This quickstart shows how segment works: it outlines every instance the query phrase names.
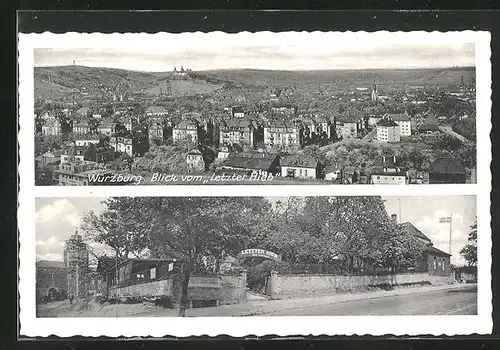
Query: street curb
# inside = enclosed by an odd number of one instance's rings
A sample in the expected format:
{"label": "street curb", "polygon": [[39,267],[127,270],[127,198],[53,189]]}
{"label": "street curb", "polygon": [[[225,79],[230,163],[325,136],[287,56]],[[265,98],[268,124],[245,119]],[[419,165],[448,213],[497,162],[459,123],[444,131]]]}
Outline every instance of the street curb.
{"label": "street curb", "polygon": [[435,292],[443,290],[452,289],[457,289],[462,288],[468,286],[477,286],[477,283],[473,284],[452,284],[444,286],[439,286],[431,287],[425,290],[419,290],[408,292],[410,289],[403,290],[392,294],[377,296],[359,297],[355,297],[351,299],[347,298],[346,299],[333,302],[319,303],[312,305],[293,307],[282,308],[271,310],[260,311],[250,312],[243,312],[237,315],[233,315],[232,317],[243,317],[264,315],[282,311],[297,310],[305,309],[318,306],[325,305],[330,305],[341,304],[354,301],[365,300],[371,300],[380,299],[384,298],[397,296],[417,294],[429,292]]}

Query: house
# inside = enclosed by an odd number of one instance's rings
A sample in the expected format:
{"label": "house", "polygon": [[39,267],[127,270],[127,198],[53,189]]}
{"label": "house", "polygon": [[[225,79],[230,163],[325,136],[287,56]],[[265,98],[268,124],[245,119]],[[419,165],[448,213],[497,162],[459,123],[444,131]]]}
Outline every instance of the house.
{"label": "house", "polygon": [[424,123],[418,127],[418,132],[421,134],[433,135],[434,134],[439,134],[442,132],[437,124],[430,124]]}
{"label": "house", "polygon": [[85,153],[84,160],[91,161],[99,163],[105,163],[109,161],[114,160],[115,156],[115,152],[113,147],[108,144],[103,145],[99,145],[91,144]]}
{"label": "house", "polygon": [[100,141],[101,135],[95,134],[88,134],[86,135],[78,135],[74,140],[74,145],[77,146],[89,146],[92,144],[98,144]]}
{"label": "house", "polygon": [[228,147],[224,147],[226,146],[222,147],[221,147],[217,154],[217,159],[222,160],[226,159],[229,155],[230,153]]}
{"label": "house", "polygon": [[332,165],[325,168],[325,175],[324,180],[329,181],[336,181],[336,180],[341,178],[342,170],[339,166],[335,165]]}
{"label": "house", "polygon": [[296,115],[298,110],[297,106],[295,106],[287,104],[276,103],[272,103],[271,108],[271,112],[275,114],[282,115],[290,117],[292,117]]}
{"label": "house", "polygon": [[255,134],[256,128],[253,122],[249,120],[243,119],[231,119],[233,120],[222,121],[220,126],[219,137],[219,143],[221,147],[227,147],[235,145],[239,145],[243,150],[252,149],[254,145]]}
{"label": "house", "polygon": [[295,155],[289,156],[283,158],[281,162],[281,176],[284,177],[294,178],[309,179],[317,179],[321,174],[321,170],[320,163],[311,156],[301,155]]}
{"label": "house", "polygon": [[169,113],[168,112],[165,107],[161,106],[153,105],[155,106],[150,106],[146,109],[145,113],[147,117],[154,117],[152,116],[161,117],[165,116]]}
{"label": "house", "polygon": [[66,265],[63,261],[55,261],[41,260],[36,262],[36,276],[35,280],[36,288],[36,304],[49,301],[62,300],[66,299],[67,295],[68,279],[68,273]]}
{"label": "house", "polygon": [[57,175],[59,185],[66,186],[82,186],[89,185],[90,183],[89,175],[99,172],[98,168],[98,164],[96,162],[84,160],[85,161],[78,160],[61,163],[59,166],[59,169],[55,171]]}
{"label": "house", "polygon": [[433,246],[432,240],[413,225],[413,224],[409,222],[397,223],[397,216],[392,213],[391,218],[396,224],[398,228],[399,228],[422,244],[423,248],[423,257],[417,267],[418,271],[426,272],[432,275],[449,276],[451,272],[451,260],[450,262],[451,255],[440,250]]}
{"label": "house", "polygon": [[347,115],[342,115],[335,119],[335,124],[337,137],[344,139],[354,138],[358,138],[360,130],[360,118],[349,114],[345,114]]}
{"label": "house", "polygon": [[370,115],[368,118],[368,126],[375,127],[378,123],[378,122],[382,120],[382,116],[378,115]]}
{"label": "house", "polygon": [[60,136],[62,133],[62,127],[61,122],[57,119],[50,119],[46,121],[44,125],[42,125],[42,134],[45,135],[53,135]]}
{"label": "house", "polygon": [[198,123],[194,120],[190,118],[181,121],[180,123],[173,127],[173,142],[182,141],[186,141],[196,143],[198,143]]}
{"label": "house", "polygon": [[90,108],[91,107],[85,106],[82,107],[75,111],[77,118],[88,117],[92,115],[92,112]]}
{"label": "house", "polygon": [[342,170],[342,174],[341,172],[342,177],[341,182],[344,184],[353,184],[358,183],[359,176],[358,171],[355,166],[345,166]]}
{"label": "house", "polygon": [[277,154],[270,154],[262,152],[250,152],[246,153],[233,153],[228,156],[221,165],[222,169],[232,170],[244,172],[249,174],[255,172],[262,175],[267,175],[269,174],[274,175],[280,173],[280,169],[279,165],[280,159]]}
{"label": "house", "polygon": [[430,165],[429,172],[429,184],[449,184],[466,183],[466,173],[465,168],[459,159],[453,158],[438,158]]}
{"label": "house", "polygon": [[157,139],[163,142],[163,135],[164,137],[163,129],[163,125],[161,121],[160,121],[156,118],[152,118],[149,122],[148,131],[148,135],[149,143],[151,144],[153,139]]}
{"label": "house", "polygon": [[73,123],[73,133],[77,134],[82,135],[88,134],[90,131],[90,126],[88,121],[86,120],[79,120]]}
{"label": "house", "polygon": [[60,159],[61,153],[61,151],[53,150],[55,151],[48,151],[46,152],[40,156],[39,157],[40,165],[44,165],[57,163]]}
{"label": "house", "polygon": [[245,117],[245,113],[243,107],[237,106],[233,107],[232,106],[231,113],[232,117],[235,118],[243,118]]}
{"label": "house", "polygon": [[477,283],[477,267],[475,266],[463,266],[455,269],[455,276],[456,280],[460,283]]}
{"label": "house", "polygon": [[379,121],[376,127],[376,140],[380,142],[400,142],[400,126],[392,120],[388,119],[383,119]]}
{"label": "house", "polygon": [[67,148],[62,151],[60,155],[60,164],[69,162],[82,161],[84,160],[84,156],[87,149],[87,147],[85,146],[77,146],[73,145],[73,146]]}
{"label": "house", "polygon": [[383,119],[391,120],[395,122],[399,126],[400,132],[399,131],[400,136],[411,136],[412,132],[411,123],[411,119],[406,110],[404,113],[390,114],[384,114]]}
{"label": "house", "polygon": [[109,121],[102,121],[96,130],[100,133],[104,135],[110,136],[115,133],[115,125],[113,122]]}
{"label": "house", "polygon": [[125,153],[126,154],[130,156],[133,156],[133,143],[131,138],[123,137],[111,137],[110,140],[110,144],[113,148],[115,152]]}
{"label": "house", "polygon": [[201,172],[205,170],[205,163],[203,158],[203,154],[197,149],[191,149],[193,150],[189,151],[186,157],[186,163],[188,170],[188,172]]}
{"label": "house", "polygon": [[267,123],[264,127],[264,144],[266,149],[281,150],[296,150],[300,148],[300,130],[298,126],[292,123],[281,120],[275,120]]}
{"label": "house", "polygon": [[[117,124],[120,124],[124,126],[128,131],[132,131],[134,124],[134,120],[132,117],[128,116],[119,116],[121,117],[117,120]],[[116,130],[116,126],[115,124],[115,128]]]}
{"label": "house", "polygon": [[407,182],[406,170],[402,166],[400,161],[401,160],[394,156],[382,156],[382,158],[375,162],[371,172],[370,179],[370,184],[406,184]]}

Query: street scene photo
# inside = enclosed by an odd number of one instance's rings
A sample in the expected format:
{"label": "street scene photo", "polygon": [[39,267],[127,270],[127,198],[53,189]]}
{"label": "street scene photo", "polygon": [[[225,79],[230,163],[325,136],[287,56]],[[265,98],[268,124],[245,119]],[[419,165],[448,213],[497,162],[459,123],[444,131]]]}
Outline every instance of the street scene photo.
{"label": "street scene photo", "polygon": [[34,84],[33,129],[35,186],[136,185],[168,185],[275,184],[279,185],[350,184],[455,184],[476,183],[476,48],[475,43],[432,39],[447,33],[428,33],[422,41],[422,34],[407,33],[403,43],[395,32],[381,38],[380,33],[224,33],[174,33],[161,40],[147,34],[133,46],[118,37],[106,47],[93,45],[92,36],[87,37],[88,48],[74,47],[54,41],[54,47],[34,48]]}
{"label": "street scene photo", "polygon": [[146,317],[265,316],[478,315],[477,234],[476,196],[461,195],[427,196],[196,197],[40,197],[35,200],[36,267],[36,317]]}

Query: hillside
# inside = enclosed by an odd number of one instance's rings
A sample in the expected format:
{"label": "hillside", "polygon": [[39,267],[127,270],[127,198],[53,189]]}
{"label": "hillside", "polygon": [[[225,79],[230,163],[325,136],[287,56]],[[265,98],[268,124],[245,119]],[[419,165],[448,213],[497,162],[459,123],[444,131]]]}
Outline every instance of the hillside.
{"label": "hillside", "polygon": [[[122,92],[141,93],[152,96],[160,94],[160,91],[166,92],[167,86],[168,74],[164,73],[154,73],[124,70],[120,69],[105,68],[78,66],[57,66],[53,67],[35,67],[34,72],[35,99],[40,98],[46,98],[57,99],[71,93],[104,94],[110,94],[115,91],[118,93]],[[187,81],[172,81],[171,85],[173,94],[207,93],[212,91],[221,87],[221,84],[211,84],[201,80],[191,80]]]}
{"label": "hillside", "polygon": [[[475,68],[469,68],[423,69],[413,70],[340,70],[318,71],[279,71],[246,69],[238,70],[221,70],[194,72],[195,79],[183,81],[171,80],[171,89],[174,96],[178,95],[202,93],[210,93],[222,87],[224,82],[231,82],[249,87],[266,87],[270,85],[300,85],[323,84],[340,87],[370,86],[375,79],[380,86],[401,84],[416,85],[423,85],[427,84],[440,85],[459,84],[462,76],[466,83],[475,80]],[[72,93],[76,93],[109,95],[114,91],[118,92],[123,91],[154,96],[167,91],[169,72],[143,72],[118,69],[77,66],[59,66],[55,67],[35,67],[34,74],[35,98],[45,98],[56,99]]]}
{"label": "hillside", "polygon": [[246,69],[242,70],[223,70],[199,72],[209,77],[217,79],[257,85],[266,85],[270,82],[277,85],[325,83],[329,84],[350,85],[354,84],[361,85],[371,85],[375,79],[379,85],[390,84],[403,84],[416,85],[433,84],[438,85],[459,84],[463,75],[465,83],[475,79],[475,67],[467,67],[463,68],[427,69],[362,70],[339,70],[317,71],[279,71]]}

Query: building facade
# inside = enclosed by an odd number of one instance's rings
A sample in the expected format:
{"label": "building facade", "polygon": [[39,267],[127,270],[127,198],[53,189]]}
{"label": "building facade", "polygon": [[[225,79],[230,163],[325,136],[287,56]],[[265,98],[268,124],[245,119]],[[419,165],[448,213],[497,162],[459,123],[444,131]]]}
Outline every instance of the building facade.
{"label": "building facade", "polygon": [[67,289],[68,285],[67,274],[67,269],[65,263],[61,261],[52,261],[42,260],[36,262],[36,299],[37,303],[59,300],[64,300],[67,296]]}
{"label": "building facade", "polygon": [[110,140],[110,144],[113,148],[115,152],[125,153],[126,154],[130,156],[133,156],[133,143],[131,138],[121,137],[111,137]]}
{"label": "building facade", "polygon": [[284,177],[304,179],[317,179],[319,175],[319,163],[312,157],[301,155],[297,156],[289,156],[284,158],[281,162],[281,176]]}
{"label": "building facade", "polygon": [[205,163],[203,158],[203,154],[197,149],[194,149],[189,152],[188,153],[186,157],[186,163],[188,170],[188,172],[201,172],[205,170]]}
{"label": "building facade", "polygon": [[392,120],[384,119],[377,123],[377,133],[376,137],[377,141],[390,143],[393,142],[400,142],[400,126]]}
{"label": "building facade", "polygon": [[221,147],[227,147],[232,146],[237,143],[243,150],[252,149],[254,145],[254,140],[255,128],[254,124],[250,121],[243,119],[237,120],[231,120],[223,121],[220,130],[219,143]]}
{"label": "building facade", "polygon": [[268,123],[264,128],[264,144],[266,149],[275,150],[295,150],[300,148],[300,130],[298,126],[292,123],[281,120],[276,120]]}
{"label": "building facade", "polygon": [[198,143],[198,124],[194,120],[188,119],[184,119],[180,123],[173,127],[172,133],[174,142],[181,141],[186,141],[195,143]]}

